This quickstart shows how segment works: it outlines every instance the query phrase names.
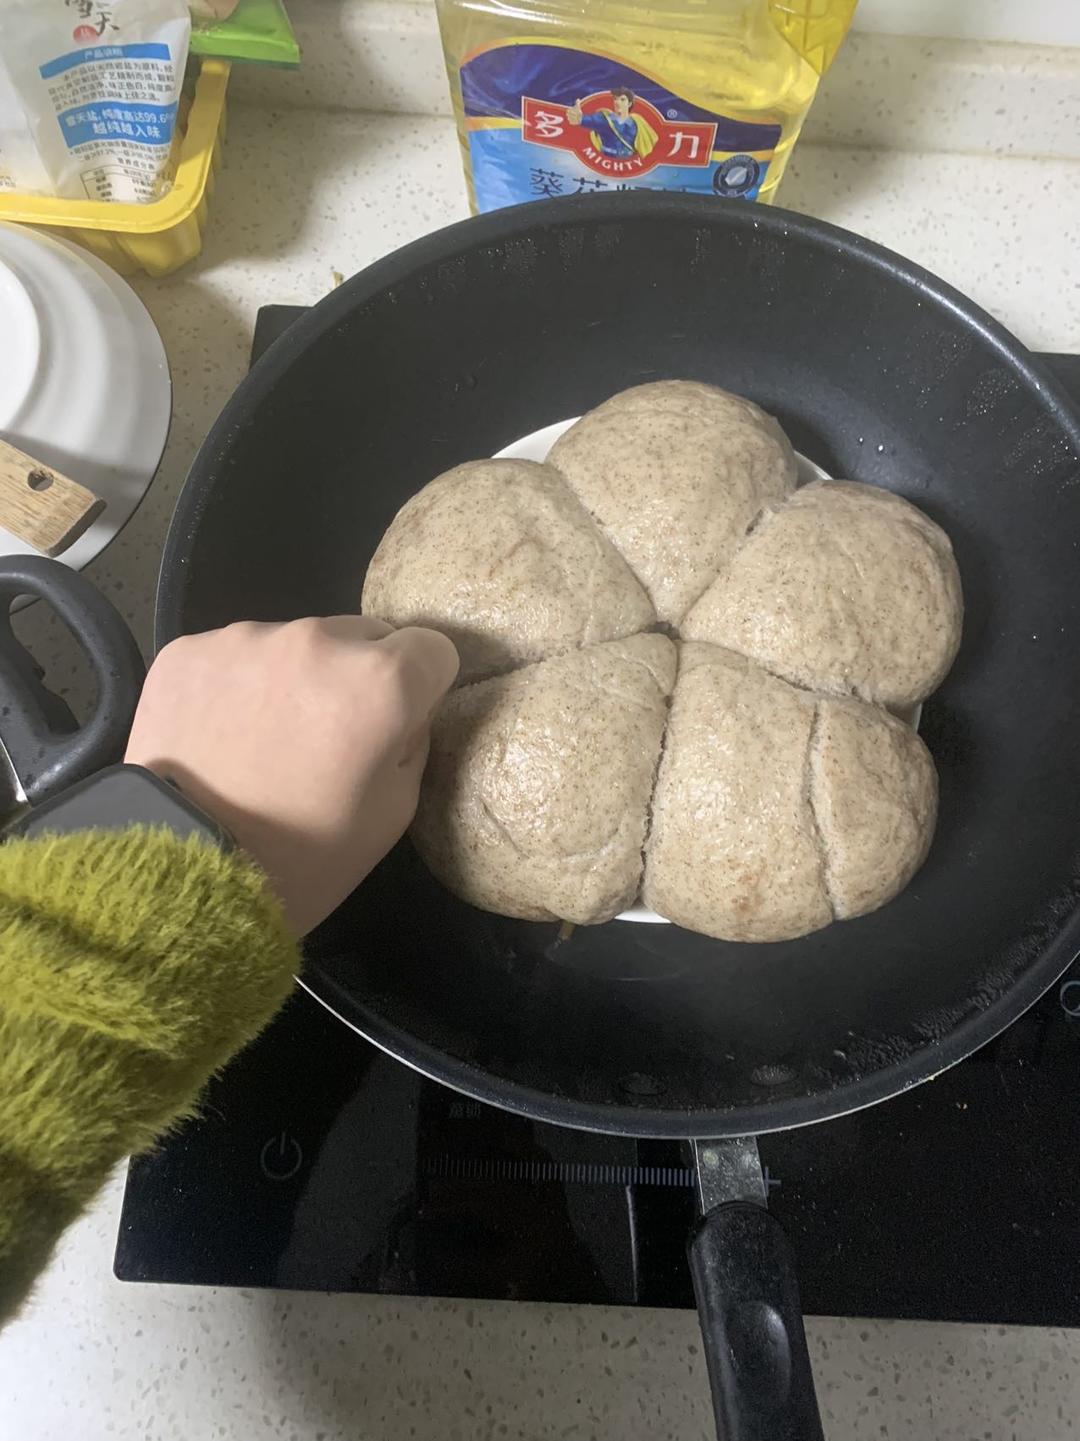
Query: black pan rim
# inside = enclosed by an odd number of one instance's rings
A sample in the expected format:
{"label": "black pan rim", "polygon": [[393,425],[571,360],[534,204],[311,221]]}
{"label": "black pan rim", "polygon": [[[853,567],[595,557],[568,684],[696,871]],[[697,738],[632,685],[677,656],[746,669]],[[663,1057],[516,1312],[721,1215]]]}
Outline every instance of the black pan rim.
{"label": "black pan rim", "polygon": [[652,1139],[718,1139],[771,1133],[832,1120],[886,1101],[937,1077],[996,1038],[1046,994],[1080,955],[1080,911],[1076,911],[1044,954],[989,1006],[964,1020],[944,1037],[928,1041],[903,1059],[839,1087],[788,1098],[766,1097],[758,1106],[688,1111],[667,1108],[595,1104],[541,1092],[477,1068],[431,1046],[390,1023],[309,970],[296,978],[301,988],[356,1034],[421,1074],[471,1098],[540,1121],[591,1132]]}
{"label": "black pan rim", "polygon": [[[1003,326],[953,288],[905,258],[828,223],[785,210],[679,195],[633,193],[545,201],[540,212],[532,203],[456,223],[408,245],[363,270],[297,320],[253,368],[211,430],[193,464],[178,501],[164,549],[156,609],[156,647],[179,635],[187,552],[212,490],[215,459],[310,343],[342,322],[359,306],[415,272],[468,251],[544,228],[578,225],[586,220],[615,224],[639,219],[690,219],[708,227],[722,215],[724,224],[745,231],[755,229],[779,239],[791,234],[842,253],[907,281],[931,300],[958,313],[1044,400],[1080,452],[1080,418],[1057,379]],[[623,1135],[661,1138],[718,1137],[762,1133],[826,1120],[875,1104],[936,1076],[989,1042],[1039,999],[1068,968],[1080,949],[1080,910],[1072,910],[1049,945],[991,1005],[967,1017],[944,1037],[929,1040],[903,1059],[833,1089],[784,1098],[766,1097],[756,1106],[687,1112],[655,1107],[597,1105],[533,1090],[471,1066],[398,1029],[310,971],[300,980],[306,991],[353,1030],[417,1071],[481,1101],[556,1124]]]}

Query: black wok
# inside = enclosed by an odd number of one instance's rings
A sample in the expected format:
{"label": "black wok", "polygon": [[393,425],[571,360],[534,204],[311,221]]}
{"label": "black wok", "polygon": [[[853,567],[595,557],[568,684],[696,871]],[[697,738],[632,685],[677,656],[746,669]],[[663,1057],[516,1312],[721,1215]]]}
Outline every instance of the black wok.
{"label": "black wok", "polygon": [[356,608],[364,569],[382,532],[402,502],[439,471],[588,408],[618,389],[652,377],[699,377],[747,395],[778,415],[796,447],[833,474],[879,484],[911,498],[945,527],[955,545],[968,604],[963,645],[952,674],[925,708],[921,729],[941,773],[941,816],[930,859],[903,896],[877,913],[787,945],[726,945],[671,927],[617,922],[560,939],[557,928],[482,915],[443,892],[404,843],[312,941],[304,985],[351,1026],[407,1063],[464,1092],[550,1122],[635,1135],[710,1139],[696,1146],[705,1218],[690,1247],[722,1435],[776,1440],[820,1434],[787,1248],[765,1208],[753,1141],[730,1139],[830,1118],[889,1097],[952,1065],[1008,1025],[1064,970],[1080,943],[1080,422],[1049,373],[991,319],[929,274],[857,237],[784,211],[676,196],[628,195],[532,205],[455,226],[396,253],[337,290],[276,343],[239,389],[197,457],[168,537],[158,600],[158,641],[243,617],[279,618]]}

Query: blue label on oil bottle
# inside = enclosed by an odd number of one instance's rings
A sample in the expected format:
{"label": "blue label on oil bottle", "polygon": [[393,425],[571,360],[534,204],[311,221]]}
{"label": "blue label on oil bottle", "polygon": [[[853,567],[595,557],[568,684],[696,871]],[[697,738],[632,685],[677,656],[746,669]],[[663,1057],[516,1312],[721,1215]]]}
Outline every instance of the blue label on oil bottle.
{"label": "blue label on oil bottle", "polygon": [[460,68],[462,95],[477,206],[480,212],[544,197],[615,190],[650,189],[756,199],[780,137],[780,124],[738,120],[701,109],[647,76],[615,60],[579,50],[543,44],[497,44],[473,54]]}

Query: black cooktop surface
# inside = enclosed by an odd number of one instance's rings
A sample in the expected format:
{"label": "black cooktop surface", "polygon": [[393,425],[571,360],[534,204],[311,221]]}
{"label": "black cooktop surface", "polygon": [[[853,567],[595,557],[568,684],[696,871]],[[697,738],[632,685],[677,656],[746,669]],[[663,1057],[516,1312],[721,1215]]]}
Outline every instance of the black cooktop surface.
{"label": "black cooktop surface", "polygon": [[[458,1096],[380,1054],[300,992],[266,1032],[211,1085],[202,1114],[129,1169],[115,1263],[121,1280],[693,1307],[683,1245],[694,1210],[689,1176],[678,1144],[591,1135],[522,1119]],[[792,1239],[806,1312],[1008,1323],[1080,1325],[1080,963],[1023,1018],[970,1060],[890,1103],[818,1126],[761,1138],[772,1208]],[[300,312],[294,307],[266,307],[260,314],[253,351],[256,356]],[[1080,357],[1047,358],[1080,399]]]}

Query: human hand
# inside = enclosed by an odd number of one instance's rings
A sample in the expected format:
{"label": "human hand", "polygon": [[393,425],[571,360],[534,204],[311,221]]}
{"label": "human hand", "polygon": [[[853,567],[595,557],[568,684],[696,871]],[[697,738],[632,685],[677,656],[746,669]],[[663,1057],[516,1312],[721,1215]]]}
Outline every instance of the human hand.
{"label": "human hand", "polygon": [[582,124],[583,113],[581,100],[578,100],[566,110],[567,119],[570,124],[576,126]]}
{"label": "human hand", "polygon": [[150,671],[131,732],[126,759],[176,783],[188,798],[222,824],[263,869],[283,903],[287,921],[298,937],[309,931],[337,907],[398,840],[413,817],[427,754],[431,716],[457,674],[457,654],[449,639],[421,627],[397,630],[368,617],[341,616],[279,624],[244,623],[175,641],[161,652]]}

